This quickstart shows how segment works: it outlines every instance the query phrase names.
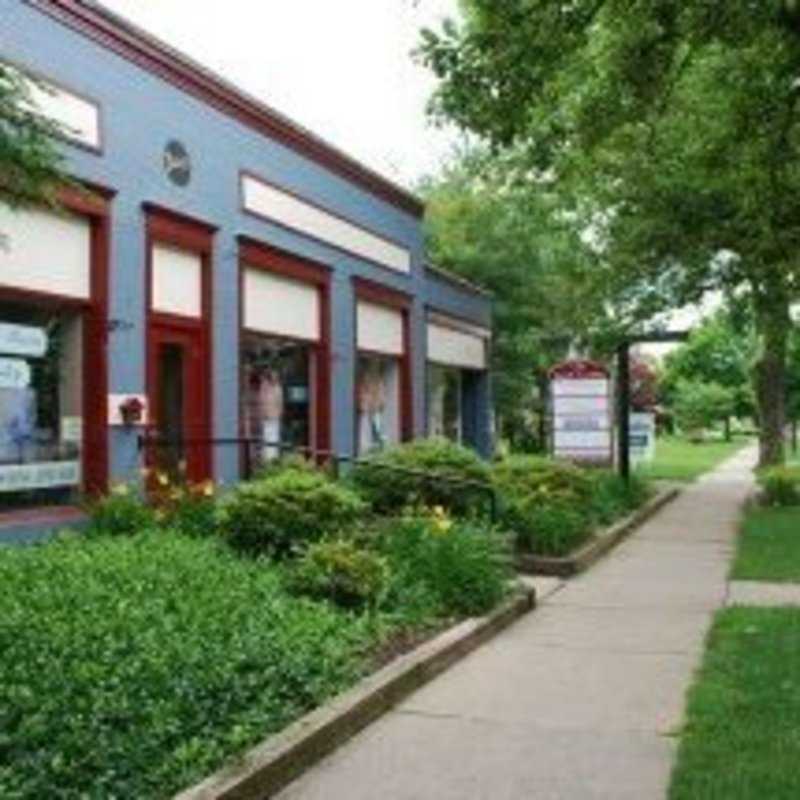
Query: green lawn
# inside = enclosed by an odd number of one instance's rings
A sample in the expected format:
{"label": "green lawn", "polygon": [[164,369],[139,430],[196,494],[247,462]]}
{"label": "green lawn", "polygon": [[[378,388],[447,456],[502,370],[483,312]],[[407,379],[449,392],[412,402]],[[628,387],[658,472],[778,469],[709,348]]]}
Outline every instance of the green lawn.
{"label": "green lawn", "polygon": [[779,582],[800,582],[800,507],[786,509],[755,509],[749,513],[743,525],[738,545],[738,552],[732,571],[732,578],[743,580],[755,580]]}
{"label": "green lawn", "polygon": [[711,470],[748,444],[750,440],[737,438],[732,442],[717,440],[694,444],[678,437],[659,438],[656,453],[656,459],[652,464],[642,468],[641,472],[644,476],[654,479],[686,482],[695,480],[703,474]]}
{"label": "green lawn", "polygon": [[798,675],[800,660],[800,609],[753,609],[737,608],[724,611],[718,615],[710,637],[704,665],[697,681],[690,693],[687,724],[682,734],[677,765],[673,774],[669,800],[796,800],[800,795],[800,682]]}

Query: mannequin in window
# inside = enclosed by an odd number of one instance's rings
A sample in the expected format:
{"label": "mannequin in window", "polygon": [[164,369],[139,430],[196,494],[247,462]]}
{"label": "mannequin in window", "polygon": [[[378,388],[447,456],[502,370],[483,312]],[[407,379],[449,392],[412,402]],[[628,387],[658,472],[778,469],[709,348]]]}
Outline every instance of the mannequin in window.
{"label": "mannequin in window", "polygon": [[281,423],[284,411],[284,391],[281,378],[277,370],[270,367],[261,375],[259,390],[259,400],[262,416],[262,440],[265,445],[265,459],[270,461],[280,457],[281,429]]}
{"label": "mannequin in window", "polygon": [[387,394],[384,365],[378,360],[374,359],[363,360],[360,377],[358,394],[359,406],[359,434],[360,452],[366,452],[376,449],[382,449],[386,443],[385,414]]}

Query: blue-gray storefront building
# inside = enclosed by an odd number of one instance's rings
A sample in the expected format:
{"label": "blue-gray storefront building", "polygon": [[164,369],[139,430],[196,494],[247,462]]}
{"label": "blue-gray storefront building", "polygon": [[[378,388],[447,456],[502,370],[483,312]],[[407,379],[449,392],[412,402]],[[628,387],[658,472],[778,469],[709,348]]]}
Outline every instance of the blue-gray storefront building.
{"label": "blue-gray storefront building", "polygon": [[36,108],[62,126],[68,171],[89,190],[65,190],[62,211],[0,209],[0,229],[7,243],[0,253],[0,495],[5,512],[67,504],[76,493],[134,479],[145,466],[182,469],[192,479],[235,483],[252,464],[276,456],[279,447],[351,457],[413,437],[445,434],[489,456],[492,446],[489,372],[491,302],[485,293],[425,264],[421,204],[417,198],[97,4],[79,0],[0,0],[0,62],[28,81]]}

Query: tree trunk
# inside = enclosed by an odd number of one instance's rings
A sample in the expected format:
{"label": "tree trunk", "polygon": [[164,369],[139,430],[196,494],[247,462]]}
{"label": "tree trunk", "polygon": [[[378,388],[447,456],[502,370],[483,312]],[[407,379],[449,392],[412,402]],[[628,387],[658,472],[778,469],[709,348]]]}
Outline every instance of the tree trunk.
{"label": "tree trunk", "polygon": [[726,442],[732,442],[732,435],[731,418],[727,416],[724,421],[724,438]]}
{"label": "tree trunk", "polygon": [[782,286],[773,286],[757,295],[756,302],[756,319],[762,347],[761,354],[755,368],[755,389],[760,425],[760,453],[759,466],[766,467],[785,463],[784,439],[786,422],[786,385],[788,342],[791,325],[788,298]]}

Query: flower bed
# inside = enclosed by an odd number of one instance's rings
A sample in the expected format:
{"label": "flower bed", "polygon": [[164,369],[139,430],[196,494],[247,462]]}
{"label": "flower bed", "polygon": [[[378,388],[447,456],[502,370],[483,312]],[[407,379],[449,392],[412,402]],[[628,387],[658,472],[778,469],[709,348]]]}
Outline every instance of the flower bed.
{"label": "flower bed", "polygon": [[[169,506],[146,510],[131,489],[121,489],[97,506],[93,531],[88,537],[69,537],[40,548],[0,550],[0,755],[0,797],[29,798],[80,796],[164,798],[193,783],[351,685],[404,642],[410,646],[445,626],[498,606],[510,589],[506,542],[498,534],[453,520],[442,510],[408,514],[379,527],[354,524],[351,513],[359,501],[329,479],[293,468],[266,475],[256,493],[246,487],[216,503],[210,491],[168,490]],[[307,526],[275,526],[276,514],[291,519],[293,503],[303,506]],[[243,539],[219,526],[233,521],[249,526]],[[314,504],[329,523],[323,530],[312,523]],[[270,507],[261,532],[252,521]],[[334,505],[342,514],[331,523]]]}

